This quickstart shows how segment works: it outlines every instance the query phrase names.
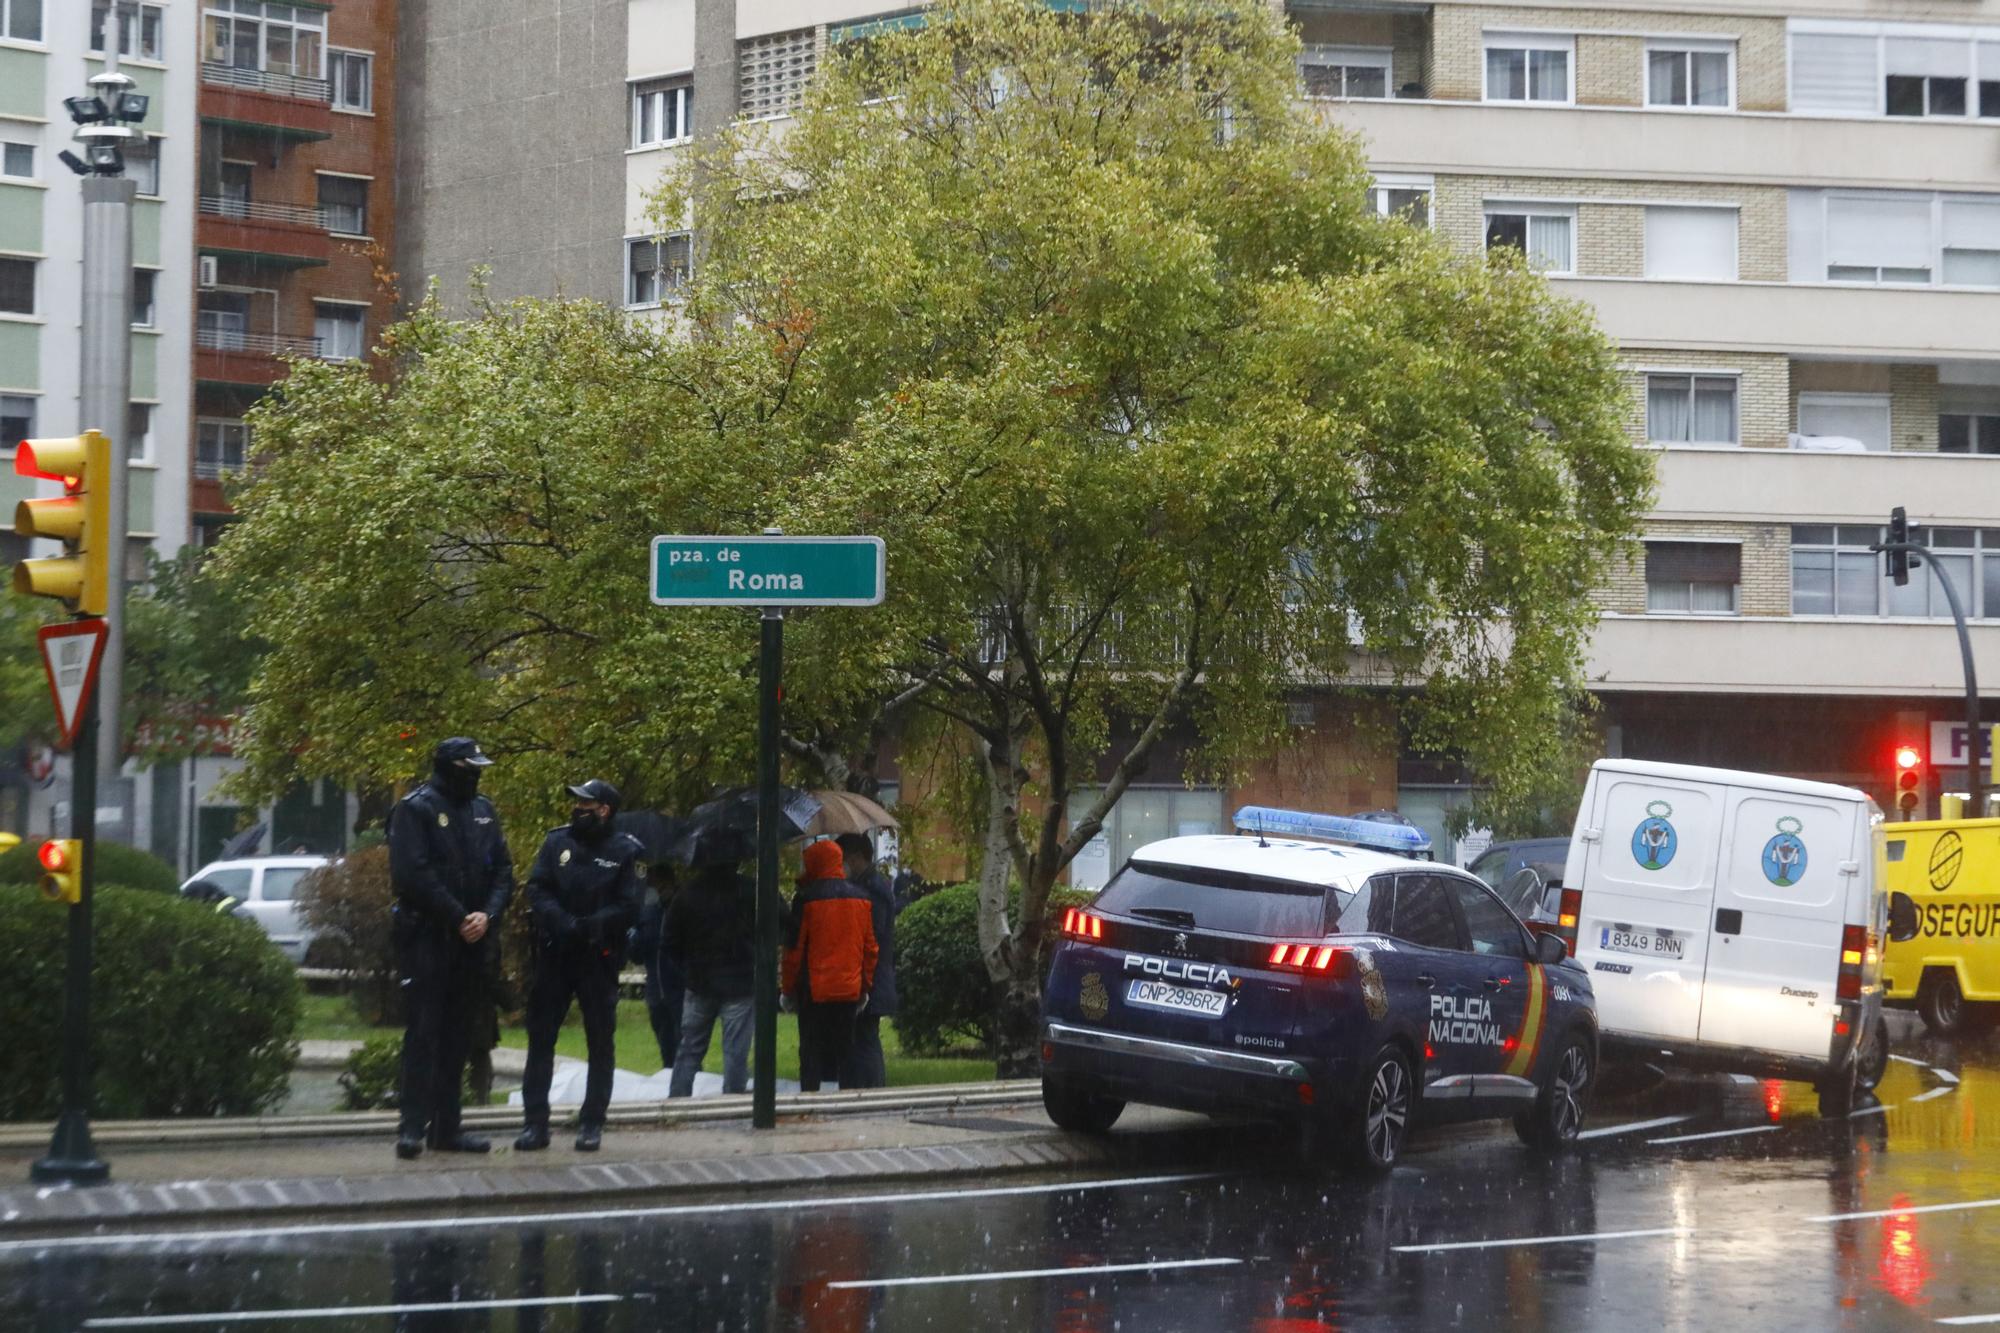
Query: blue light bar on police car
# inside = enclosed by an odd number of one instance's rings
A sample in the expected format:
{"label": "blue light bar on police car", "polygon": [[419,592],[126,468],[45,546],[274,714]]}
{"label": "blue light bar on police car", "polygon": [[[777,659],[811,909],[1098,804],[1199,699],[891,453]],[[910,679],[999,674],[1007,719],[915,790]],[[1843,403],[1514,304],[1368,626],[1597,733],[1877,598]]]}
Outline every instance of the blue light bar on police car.
{"label": "blue light bar on police car", "polygon": [[1413,825],[1261,806],[1244,806],[1235,813],[1233,825],[1239,831],[1270,835],[1310,838],[1347,844],[1412,858],[1427,856],[1432,848],[1427,834]]}

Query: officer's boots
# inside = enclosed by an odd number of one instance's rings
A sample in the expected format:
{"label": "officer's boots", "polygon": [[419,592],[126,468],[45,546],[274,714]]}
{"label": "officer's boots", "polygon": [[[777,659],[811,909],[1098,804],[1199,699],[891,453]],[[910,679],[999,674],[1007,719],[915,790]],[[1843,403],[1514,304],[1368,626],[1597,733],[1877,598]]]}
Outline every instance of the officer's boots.
{"label": "officer's boots", "polygon": [[545,1150],[550,1144],[550,1136],[547,1125],[527,1125],[514,1142],[515,1150],[524,1152]]}
{"label": "officer's boots", "polygon": [[602,1135],[602,1125],[586,1122],[581,1125],[574,1146],[577,1152],[594,1152],[600,1150]]}

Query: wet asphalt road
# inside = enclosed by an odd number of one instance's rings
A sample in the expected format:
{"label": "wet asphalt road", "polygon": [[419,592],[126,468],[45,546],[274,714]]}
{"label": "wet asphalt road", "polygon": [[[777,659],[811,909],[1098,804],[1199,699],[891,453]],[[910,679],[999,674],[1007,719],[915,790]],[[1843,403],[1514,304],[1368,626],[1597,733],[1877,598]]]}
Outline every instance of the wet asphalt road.
{"label": "wet asphalt road", "polygon": [[920,1193],[663,1206],[592,1219],[556,1214],[531,1220],[350,1221],[293,1234],[253,1233],[120,1245],[0,1244],[0,1326],[42,1329],[121,1328],[849,1330],[906,1328],[1104,1330],[1477,1328],[1810,1330],[1955,1327],[2000,1311],[2000,1037],[1973,1042],[1904,1041],[1873,1105],[1842,1123],[1822,1122],[1804,1085],[1714,1079],[1666,1085],[1598,1107],[1587,1144],[1554,1161],[1531,1157],[1504,1128],[1460,1127],[1429,1132],[1390,1178],[1368,1181],[1298,1165],[1286,1137],[1251,1127],[1202,1123],[1171,1141],[1184,1160],[1122,1179],[962,1182]]}

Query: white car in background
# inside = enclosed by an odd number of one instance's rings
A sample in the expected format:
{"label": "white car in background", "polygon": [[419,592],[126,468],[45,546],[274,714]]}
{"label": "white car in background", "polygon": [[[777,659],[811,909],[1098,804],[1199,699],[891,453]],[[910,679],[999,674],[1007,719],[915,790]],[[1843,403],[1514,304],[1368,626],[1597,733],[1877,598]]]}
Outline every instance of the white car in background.
{"label": "white car in background", "polygon": [[191,886],[206,880],[237,900],[293,964],[303,963],[312,935],[298,916],[295,900],[299,884],[308,874],[329,864],[328,857],[313,855],[259,857],[217,861],[204,866],[181,887],[184,895]]}

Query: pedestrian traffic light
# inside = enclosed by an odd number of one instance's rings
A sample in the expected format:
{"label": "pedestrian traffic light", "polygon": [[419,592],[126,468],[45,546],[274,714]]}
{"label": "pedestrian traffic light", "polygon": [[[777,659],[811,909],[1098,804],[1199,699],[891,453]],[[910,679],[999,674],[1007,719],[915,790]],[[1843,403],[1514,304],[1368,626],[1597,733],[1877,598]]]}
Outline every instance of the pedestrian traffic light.
{"label": "pedestrian traffic light", "polygon": [[14,530],[19,537],[55,539],[66,546],[63,556],[23,560],[13,569],[12,588],[16,593],[61,599],[75,612],[102,616],[108,610],[110,442],[102,433],[91,429],[76,437],[23,440],[15,448],[15,471],[19,475],[63,482],[63,496],[19,501],[15,509]]}
{"label": "pedestrian traffic light", "polygon": [[1921,752],[1913,745],[1905,744],[1897,747],[1895,754],[1896,778],[1896,808],[1906,819],[1915,817],[1921,801]]}
{"label": "pedestrian traffic light", "polygon": [[40,891],[50,902],[80,903],[82,894],[82,844],[75,840],[48,840],[38,849],[37,858],[43,872],[39,882]]}
{"label": "pedestrian traffic light", "polygon": [[1910,555],[1906,550],[1896,549],[1900,544],[1907,544],[1911,541],[1910,529],[1905,509],[1899,506],[1892,509],[1885,545],[1891,548],[1886,551],[1889,576],[1896,586],[1907,586],[1910,576]]}

